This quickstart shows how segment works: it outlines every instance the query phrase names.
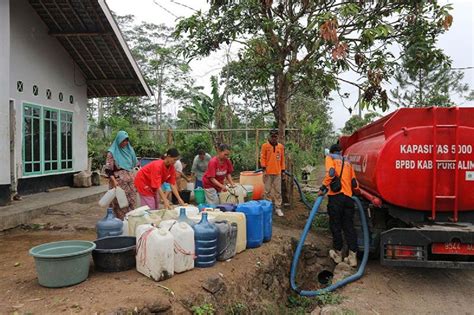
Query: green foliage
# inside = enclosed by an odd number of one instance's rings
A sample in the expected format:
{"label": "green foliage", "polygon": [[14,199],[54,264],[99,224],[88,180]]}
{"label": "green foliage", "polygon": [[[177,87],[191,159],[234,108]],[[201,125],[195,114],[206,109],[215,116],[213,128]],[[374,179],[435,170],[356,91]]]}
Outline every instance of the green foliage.
{"label": "green foliage", "polygon": [[370,112],[365,114],[363,118],[357,115],[353,115],[345,124],[341,131],[344,135],[350,135],[357,130],[369,124],[375,120],[375,118],[379,117],[380,116],[378,113],[374,112]]}
{"label": "green foliage", "polygon": [[256,165],[255,148],[255,143],[247,143],[243,142],[234,143],[231,147],[231,154],[230,158],[233,164],[236,173],[241,171],[248,170],[255,170]]}
{"label": "green foliage", "polygon": [[227,308],[225,313],[228,315],[236,315],[249,314],[250,312],[249,308],[248,307],[245,303],[239,302],[238,302],[231,305]]}
{"label": "green foliage", "polygon": [[324,293],[317,296],[316,297],[317,302],[322,306],[327,305],[337,305],[343,302],[344,297],[334,292],[326,292],[328,293]]}
{"label": "green foliage", "polygon": [[312,224],[313,228],[328,229],[329,229],[329,219],[328,215],[320,213],[315,217],[315,218]]}
{"label": "green foliage", "polygon": [[287,297],[287,303],[288,311],[284,313],[287,314],[306,314],[313,309],[316,304],[317,304],[317,300],[313,298],[305,297],[294,294]]}
{"label": "green foliage", "polygon": [[213,148],[212,140],[209,134],[204,132],[202,133],[191,134],[187,133],[176,133],[175,139],[175,147],[179,150],[181,157],[182,162],[188,164],[190,169],[192,163],[195,156],[200,149],[204,149],[207,153],[211,153]]}
{"label": "green foliage", "polygon": [[211,303],[205,303],[199,306],[193,306],[191,309],[194,315],[214,315],[216,311],[214,307]]}
{"label": "green foliage", "polygon": [[[199,11],[190,17],[180,20],[176,27],[175,36],[187,35],[187,44],[183,49],[184,56],[191,58],[208,55],[233,42],[240,43],[239,58],[229,65],[225,74],[227,82],[236,82],[234,92],[248,98],[255,96],[245,92],[249,87],[260,89],[256,97],[266,96],[267,107],[271,109],[281,131],[286,127],[287,102],[307,82],[312,82],[309,86],[319,90],[325,98],[331,91],[339,89],[340,74],[349,70],[356,72],[363,81],[350,82],[363,90],[361,106],[388,109],[388,96],[382,85],[390,79],[398,59],[390,51],[391,46],[398,43],[407,48],[413,45],[412,31],[407,30],[415,21],[429,31],[434,40],[450,26],[449,6],[440,6],[436,0],[405,1],[387,1],[382,5],[376,1],[348,2],[302,1],[287,5],[280,1],[241,0],[237,1],[212,1],[210,10],[206,12]],[[437,53],[434,45],[425,45],[426,53]]]}

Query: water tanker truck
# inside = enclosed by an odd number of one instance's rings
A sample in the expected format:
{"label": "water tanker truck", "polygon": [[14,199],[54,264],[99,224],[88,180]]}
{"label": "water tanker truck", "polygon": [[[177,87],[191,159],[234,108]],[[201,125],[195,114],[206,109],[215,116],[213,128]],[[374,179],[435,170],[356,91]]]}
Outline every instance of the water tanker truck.
{"label": "water tanker truck", "polygon": [[429,108],[406,108],[400,109],[358,130],[350,136],[344,136],[339,140],[345,154],[352,164],[361,187],[361,196],[367,209],[371,238],[371,251],[378,253],[382,264],[393,266],[429,267],[450,268],[474,268],[474,108],[444,107],[431,107]]}

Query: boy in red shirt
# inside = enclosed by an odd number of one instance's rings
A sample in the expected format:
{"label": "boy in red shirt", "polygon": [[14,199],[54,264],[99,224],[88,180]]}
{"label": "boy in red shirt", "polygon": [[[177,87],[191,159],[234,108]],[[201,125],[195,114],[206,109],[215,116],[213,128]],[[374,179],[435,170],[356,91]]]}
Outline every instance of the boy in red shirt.
{"label": "boy in red shirt", "polygon": [[151,209],[159,209],[160,198],[163,200],[164,208],[169,209],[171,208],[169,200],[166,198],[165,193],[162,188],[162,183],[169,183],[171,186],[171,190],[179,202],[180,206],[185,204],[178,192],[176,185],[176,171],[174,167],[175,162],[179,159],[179,152],[175,149],[169,149],[165,155],[164,158],[150,163],[140,169],[135,178],[134,182],[140,197],[141,206],[147,206]]}
{"label": "boy in red shirt", "polygon": [[206,171],[203,176],[203,186],[205,190],[206,202],[209,204],[214,204],[214,205],[219,203],[219,198],[218,193],[222,191],[226,191],[226,187],[224,184],[225,178],[232,187],[235,185],[231,177],[233,170],[233,166],[230,160],[229,161],[230,150],[229,146],[225,144],[219,144],[217,156],[213,157],[209,162],[208,167]]}

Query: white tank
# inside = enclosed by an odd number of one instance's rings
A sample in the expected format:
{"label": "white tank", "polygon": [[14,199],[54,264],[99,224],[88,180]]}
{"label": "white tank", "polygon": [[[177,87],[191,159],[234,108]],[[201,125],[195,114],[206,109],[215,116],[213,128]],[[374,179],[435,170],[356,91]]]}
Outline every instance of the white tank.
{"label": "white tank", "polygon": [[150,208],[146,206],[143,206],[127,213],[128,221],[128,235],[131,236],[136,236],[136,229],[139,225],[153,223],[149,215],[149,210]]}
{"label": "white tank", "polygon": [[165,220],[160,223],[159,227],[170,231],[174,238],[174,270],[177,274],[194,268],[195,245],[194,240],[194,229],[184,222],[179,222],[175,220]]}
{"label": "white tank", "polygon": [[233,222],[237,223],[237,235],[236,252],[239,253],[245,250],[247,241],[246,230],[246,218],[244,213],[238,212],[217,212],[214,221],[226,220],[231,223]]}
{"label": "white tank", "polygon": [[137,226],[136,265],[137,271],[148,277],[149,277],[156,281],[161,281],[170,278],[174,275],[174,238],[172,234],[165,229],[158,228],[149,224]]}
{"label": "white tank", "polygon": [[247,195],[247,191],[244,189],[242,185],[238,184],[234,187],[227,187],[227,191],[219,193],[219,202],[223,204],[226,203],[239,204],[245,202],[245,199]]}
{"label": "white tank", "polygon": [[176,214],[178,218],[179,216],[181,207],[186,209],[186,214],[189,218],[189,216],[197,215],[199,214],[199,210],[197,207],[190,205],[186,206],[179,206],[174,208],[173,210]]}
{"label": "white tank", "polygon": [[129,236],[129,232],[128,227],[129,223],[128,220],[128,216],[125,216],[124,220],[123,221],[123,225],[122,236]]}

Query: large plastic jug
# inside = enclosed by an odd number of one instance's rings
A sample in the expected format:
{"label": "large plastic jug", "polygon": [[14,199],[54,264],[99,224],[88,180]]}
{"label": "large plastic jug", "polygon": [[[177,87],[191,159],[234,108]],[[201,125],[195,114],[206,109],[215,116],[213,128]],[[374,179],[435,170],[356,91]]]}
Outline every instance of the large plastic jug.
{"label": "large plastic jug", "polygon": [[125,216],[124,220],[123,221],[123,225],[122,234],[120,235],[125,236],[129,236],[128,233],[129,233],[128,224],[128,216]]}
{"label": "large plastic jug", "polygon": [[202,215],[203,213],[207,213],[207,219],[210,223],[214,223],[219,212],[221,211],[213,211],[207,212],[209,211],[204,211],[197,215],[189,216],[188,218],[192,220],[195,224],[199,223],[202,219]]}
{"label": "large plastic jug", "polygon": [[112,188],[107,191],[98,202],[101,207],[108,207],[113,200],[114,200],[116,196],[116,192],[115,188]]}
{"label": "large plastic jug", "polygon": [[273,206],[272,202],[271,202],[267,200],[262,200],[258,201],[262,208],[263,214],[264,235],[263,241],[266,242],[270,241],[272,236],[272,212]]}
{"label": "large plastic jug", "polygon": [[174,275],[174,238],[172,234],[165,229],[161,229],[149,224],[145,224],[137,227],[136,264],[137,271],[148,277],[149,277],[156,281],[166,280]]}
{"label": "large plastic jug", "polygon": [[129,204],[126,195],[125,191],[120,187],[116,187],[116,197],[118,204],[121,209],[126,208],[128,208]]}
{"label": "large plastic jug", "polygon": [[212,224],[208,222],[208,215],[205,211],[202,214],[202,220],[197,224],[193,226],[195,234],[195,252],[196,258],[195,263],[195,267],[203,268],[210,267],[214,265],[216,261],[217,249],[217,243],[218,231],[216,227]]}
{"label": "large plastic jug", "polygon": [[97,238],[100,238],[110,236],[118,236],[122,234],[123,230],[123,223],[120,219],[116,218],[112,208],[108,208],[106,216],[100,220],[96,224],[96,228]]}
{"label": "large plastic jug", "polygon": [[198,204],[205,203],[206,199],[205,198],[205,190],[199,187],[195,189],[194,190],[194,198],[196,203]]}
{"label": "large plastic jug", "polygon": [[219,200],[221,204],[226,203],[237,204],[242,203],[244,202],[247,195],[247,191],[241,186],[243,185],[238,184],[233,187],[227,186],[227,191],[221,192],[219,194]]}
{"label": "large plastic jug", "polygon": [[152,221],[149,214],[149,209],[151,209],[147,206],[143,206],[136,209],[127,213],[128,221],[128,235],[131,236],[136,236],[136,229],[139,225],[144,224],[152,223]]}
{"label": "large plastic jug", "polygon": [[259,203],[255,201],[251,201],[238,205],[236,211],[244,213],[246,217],[247,237],[247,248],[255,248],[261,246],[263,242],[263,214],[262,209]]}
{"label": "large plastic jug", "polygon": [[237,223],[237,233],[236,248],[236,252],[239,253],[245,250],[247,242],[247,237],[246,218],[244,213],[240,212],[219,212],[216,217],[216,221],[223,220],[227,220],[228,222]]}
{"label": "large plastic jug", "polygon": [[222,261],[228,260],[236,255],[236,251],[237,231],[238,228],[236,223],[231,223],[227,221],[217,221],[213,224],[218,228],[217,253],[217,260]]}
{"label": "large plastic jug", "polygon": [[183,208],[180,208],[180,214],[178,218],[179,223],[180,222],[184,222],[191,226],[191,227],[196,224],[196,223],[187,216],[187,211],[185,207],[181,207]]}
{"label": "large plastic jug", "polygon": [[252,195],[253,200],[258,200],[262,199],[264,191],[263,174],[262,172],[254,173],[256,172],[250,171],[245,171],[240,173],[240,184],[245,185],[251,185],[253,186],[253,190]]}
{"label": "large plastic jug", "polygon": [[202,203],[198,204],[198,209],[200,212],[204,210],[205,209],[215,209],[216,207],[216,205],[214,204],[213,204]]}
{"label": "large plastic jug", "polygon": [[186,215],[190,216],[191,215],[195,215],[199,214],[200,210],[196,207],[191,205],[186,205],[188,206],[183,206],[175,207],[174,210],[177,216],[179,216],[182,208],[183,210],[183,207],[186,211]]}
{"label": "large plastic jug", "polygon": [[174,238],[174,272],[179,273],[184,272],[190,270],[194,268],[194,254],[195,250],[194,231],[192,227],[185,222],[179,222],[175,220],[165,220],[160,223],[159,227],[170,231]]}

